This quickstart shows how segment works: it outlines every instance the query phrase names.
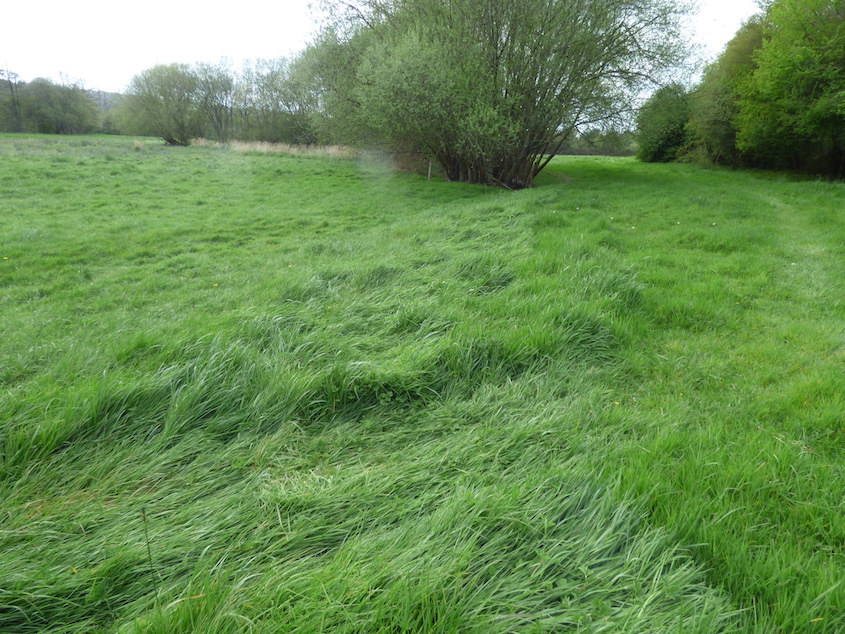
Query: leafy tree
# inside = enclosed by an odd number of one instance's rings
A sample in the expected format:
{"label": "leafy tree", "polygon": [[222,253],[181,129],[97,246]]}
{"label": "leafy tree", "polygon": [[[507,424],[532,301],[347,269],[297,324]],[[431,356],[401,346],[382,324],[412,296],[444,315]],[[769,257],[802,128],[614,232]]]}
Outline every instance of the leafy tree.
{"label": "leafy tree", "polygon": [[84,89],[81,84],[68,82],[63,85],[44,78],[38,78],[20,87],[20,108],[24,129],[35,132],[53,134],[81,134],[93,132],[97,128],[99,116],[99,109],[97,104]]}
{"label": "leafy tree", "polygon": [[116,118],[121,119],[120,128],[131,133],[159,136],[171,145],[187,145],[193,138],[204,137],[226,142],[232,138],[306,144],[316,142],[310,114],[316,97],[313,91],[313,83],[301,72],[299,61],[282,59],[246,64],[241,74],[234,74],[225,62],[217,64],[200,63],[195,65],[173,64],[153,67],[133,78]]}
{"label": "leafy tree", "polygon": [[687,150],[692,158],[735,166],[739,166],[744,162],[737,146],[737,120],[740,110],[739,101],[743,90],[756,67],[755,55],[763,44],[764,16],[758,14],[743,24],[714,63],[707,68],[701,82],[690,95],[690,119],[688,127],[689,146]]}
{"label": "leafy tree", "polygon": [[23,132],[23,122],[21,106],[20,93],[21,83],[17,74],[8,70],[0,70],[0,130],[10,132]]}
{"label": "leafy tree", "polygon": [[690,116],[689,95],[683,86],[676,84],[670,84],[657,90],[642,107],[637,118],[637,127],[639,147],[637,156],[640,160],[648,162],[668,162],[677,160],[686,141],[686,128]]}
{"label": "leafy tree", "polygon": [[768,7],[765,39],[755,57],[757,67],[747,83],[740,99],[737,142],[740,150],[754,156],[762,166],[800,170],[840,177],[845,176],[845,2],[841,0],[777,0]]}
{"label": "leafy tree", "polygon": [[299,144],[314,144],[317,139],[311,117],[316,101],[312,83],[303,70],[302,57],[294,60],[280,58],[272,60],[258,60],[244,68],[238,90],[240,118],[239,136],[253,140]]}
{"label": "leafy tree", "polygon": [[226,63],[222,62],[218,64],[201,63],[197,64],[189,71],[194,77],[195,100],[198,113],[206,128],[205,135],[218,141],[223,142],[228,141],[232,133],[235,98],[235,78]]}
{"label": "leafy tree", "polygon": [[311,114],[311,120],[320,138],[331,142],[352,145],[363,145],[379,141],[380,134],[366,124],[362,115],[362,104],[357,95],[359,88],[357,73],[362,57],[373,38],[373,32],[359,28],[346,33],[329,27],[301,55],[301,69],[316,96],[316,105]]}
{"label": "leafy tree", "polygon": [[679,3],[666,0],[366,0],[350,3],[334,31],[328,31],[318,45],[323,52],[320,78],[326,123],[363,136],[361,132],[395,147],[414,147],[437,159],[451,180],[500,185],[516,188],[527,187],[549,161],[549,148],[559,147],[577,128],[611,118],[628,109],[645,82],[679,59],[678,29]]}
{"label": "leafy tree", "polygon": [[199,82],[197,76],[187,64],[171,64],[155,66],[134,77],[131,81],[123,105],[124,127],[128,132],[159,137],[170,145],[187,145],[193,139],[202,135],[204,131],[203,119],[199,98]]}

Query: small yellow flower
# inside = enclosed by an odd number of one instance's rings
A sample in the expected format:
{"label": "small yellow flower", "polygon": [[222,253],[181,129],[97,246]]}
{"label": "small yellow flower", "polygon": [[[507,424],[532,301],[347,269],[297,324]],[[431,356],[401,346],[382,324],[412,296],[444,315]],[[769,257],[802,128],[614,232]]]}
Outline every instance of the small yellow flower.
{"label": "small yellow flower", "polygon": [[218,287],[218,284],[216,283],[213,284],[214,287]]}

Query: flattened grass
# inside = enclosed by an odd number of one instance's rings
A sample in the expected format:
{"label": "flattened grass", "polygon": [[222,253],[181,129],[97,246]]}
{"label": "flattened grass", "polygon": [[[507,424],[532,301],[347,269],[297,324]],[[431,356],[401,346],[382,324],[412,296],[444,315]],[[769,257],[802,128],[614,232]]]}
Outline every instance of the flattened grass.
{"label": "flattened grass", "polygon": [[680,631],[838,631],[845,627],[842,547],[843,273],[842,185],[602,158],[558,159],[533,191],[509,192],[444,183],[388,170],[366,159],[240,152],[216,147],[166,148],[148,140],[0,136],[0,258],[0,359],[0,484],[4,516],[0,544],[0,630],[61,632]]}

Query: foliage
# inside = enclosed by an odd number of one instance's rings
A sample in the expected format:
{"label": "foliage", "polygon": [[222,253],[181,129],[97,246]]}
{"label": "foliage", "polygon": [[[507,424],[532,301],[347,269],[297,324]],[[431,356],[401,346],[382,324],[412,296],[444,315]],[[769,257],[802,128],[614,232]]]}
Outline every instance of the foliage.
{"label": "foliage", "polygon": [[100,117],[100,108],[81,84],[70,82],[58,84],[48,79],[38,78],[28,83],[20,81],[16,73],[4,72],[0,76],[0,130],[15,132],[25,131],[52,134],[83,134],[92,132],[98,129]]}
{"label": "foliage", "polygon": [[316,106],[316,98],[310,80],[303,69],[304,61],[302,57],[295,59],[279,58],[271,60],[258,60],[245,66],[239,78],[237,96],[237,135],[240,140],[255,140],[274,143],[280,142],[309,145],[317,141],[311,114]]}
{"label": "foliage", "polygon": [[240,73],[235,73],[225,61],[218,64],[200,63],[193,65],[175,64],[149,69],[133,79],[118,116],[124,132],[159,136],[170,144],[184,145],[196,138],[203,137],[224,143],[233,140],[297,144],[310,144],[316,141],[311,115],[314,99],[310,85],[303,80],[299,64],[283,58],[273,60],[260,60],[246,64]]}
{"label": "foliage", "polygon": [[740,99],[747,84],[756,67],[755,56],[762,45],[765,21],[762,14],[751,18],[742,25],[715,62],[708,67],[701,81],[690,96],[690,118],[688,127],[689,145],[687,150],[692,158],[705,161],[736,166],[743,165],[743,158],[737,145],[737,118],[740,112]]}
{"label": "foliage", "polygon": [[372,128],[361,114],[361,102],[356,93],[360,88],[357,78],[357,71],[363,56],[375,34],[366,30],[358,30],[351,33],[339,32],[333,29],[326,29],[317,38],[301,55],[303,73],[315,94],[315,107],[311,114],[312,120],[321,139],[337,143],[360,147],[377,144],[382,141],[380,133]]}
{"label": "foliage", "polygon": [[686,141],[686,128],[690,115],[689,95],[684,87],[679,84],[670,84],[659,89],[647,100],[637,115],[637,128],[639,148],[636,156],[644,162],[668,162],[677,160]]}
{"label": "foliage", "polygon": [[772,167],[782,167],[845,178],[845,2],[837,0],[778,0],[770,5],[767,11],[768,28],[761,48],[755,59],[757,67],[740,99],[738,146],[744,152],[752,153],[761,164]]}
{"label": "foliage", "polygon": [[23,117],[20,96],[20,92],[22,84],[18,75],[11,71],[0,69],[0,131],[11,132],[24,132]]}
{"label": "foliage", "polygon": [[527,187],[548,162],[548,149],[558,147],[579,128],[612,118],[624,110],[644,81],[678,59],[677,26],[678,3],[650,0],[633,4],[619,1],[505,0],[493,3],[483,0],[408,0],[401,2],[362,0],[345,13],[338,29],[327,31],[317,47],[323,49],[320,81],[326,93],[325,109],[328,122],[395,147],[414,147],[437,160],[451,180],[500,185],[514,188]]}
{"label": "foliage", "polygon": [[693,92],[691,104],[689,157],[737,166],[783,169],[841,178],[845,175],[845,38],[845,4],[840,0],[775,0],[766,4],[766,11],[743,25],[717,61],[707,70],[701,83]]}
{"label": "foliage", "polygon": [[190,70],[196,79],[194,100],[196,101],[199,116],[210,133],[205,135],[220,142],[227,142],[232,137],[235,107],[236,89],[235,79],[225,64],[198,63]]}
{"label": "foliage", "polygon": [[123,105],[126,131],[130,133],[160,137],[170,145],[188,145],[192,139],[203,136],[204,129],[199,96],[199,78],[186,63],[154,66],[131,79]]}

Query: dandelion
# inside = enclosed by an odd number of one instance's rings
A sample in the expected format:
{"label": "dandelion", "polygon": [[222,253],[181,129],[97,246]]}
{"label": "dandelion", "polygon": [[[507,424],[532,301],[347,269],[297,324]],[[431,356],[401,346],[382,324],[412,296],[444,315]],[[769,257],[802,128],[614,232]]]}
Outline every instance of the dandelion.
{"label": "dandelion", "polygon": [[214,283],[213,285],[214,287],[218,287],[219,286],[218,283]]}
{"label": "dandelion", "polygon": [[9,258],[7,257],[3,257],[3,260],[9,260]]}

